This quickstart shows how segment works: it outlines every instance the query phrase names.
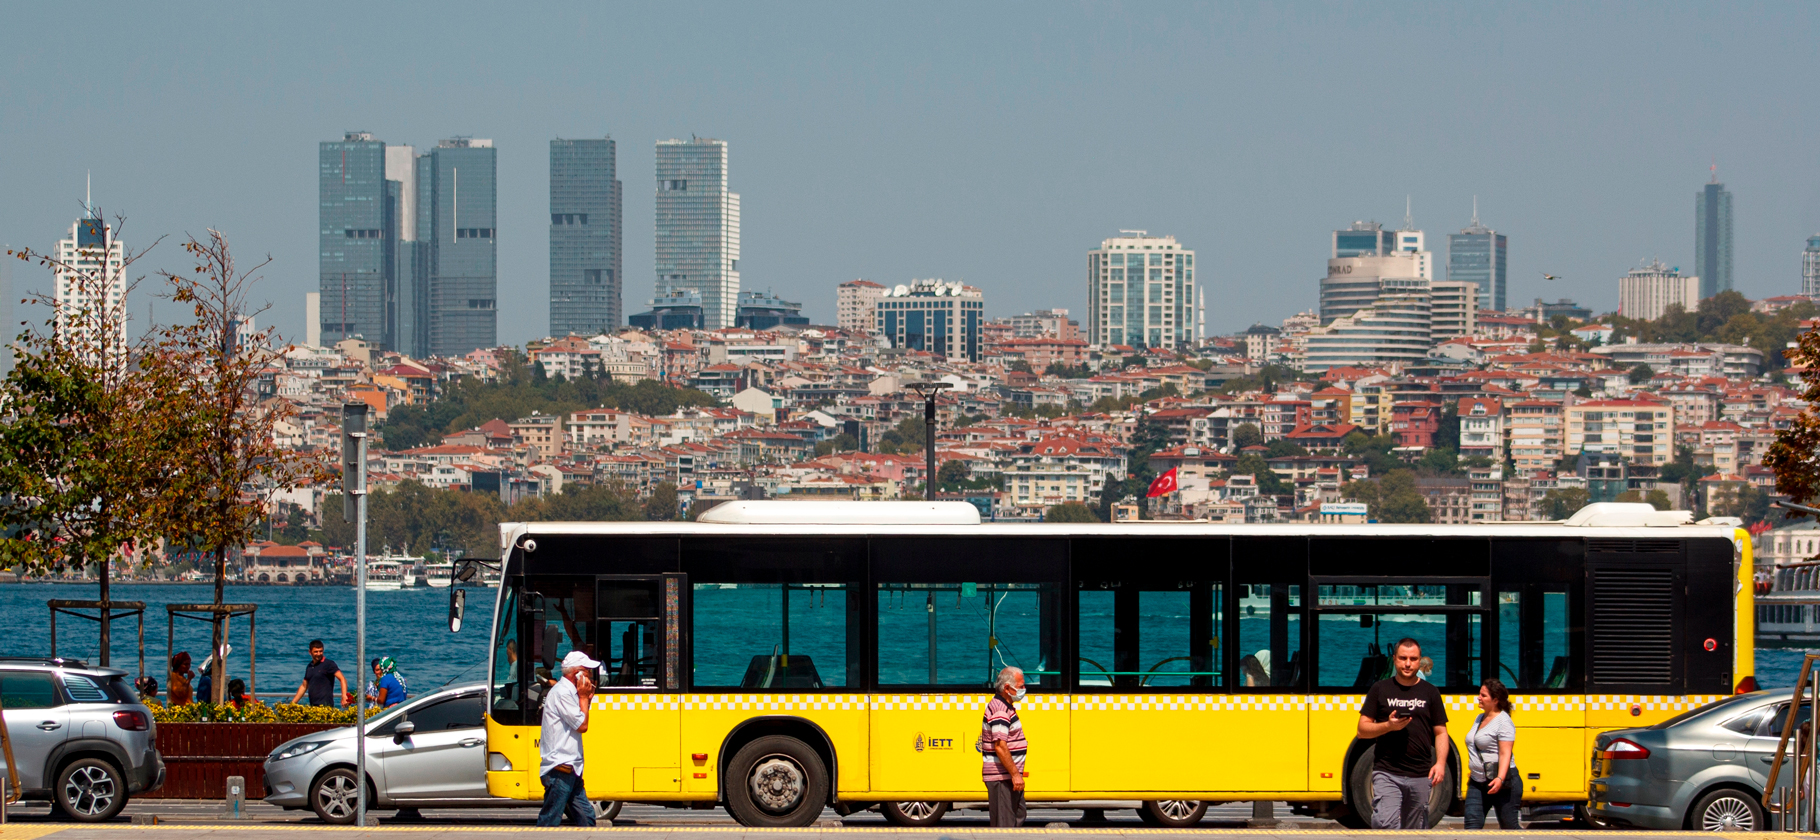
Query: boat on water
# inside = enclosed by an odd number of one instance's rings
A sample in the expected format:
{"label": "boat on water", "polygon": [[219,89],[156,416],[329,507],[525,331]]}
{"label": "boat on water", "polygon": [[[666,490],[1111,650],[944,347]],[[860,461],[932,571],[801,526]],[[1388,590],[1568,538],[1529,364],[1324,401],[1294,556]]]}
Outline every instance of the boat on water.
{"label": "boat on water", "polygon": [[392,591],[404,589],[408,584],[406,580],[406,565],[399,560],[386,557],[368,560],[365,588],[369,591]]}
{"label": "boat on water", "polygon": [[423,566],[423,580],[425,585],[431,588],[448,588],[453,582],[454,565],[453,561],[443,560],[444,561],[425,562]]}
{"label": "boat on water", "polygon": [[1755,581],[1756,624],[1756,644],[1763,647],[1809,647],[1820,641],[1820,561],[1806,561],[1775,566],[1758,570]]}

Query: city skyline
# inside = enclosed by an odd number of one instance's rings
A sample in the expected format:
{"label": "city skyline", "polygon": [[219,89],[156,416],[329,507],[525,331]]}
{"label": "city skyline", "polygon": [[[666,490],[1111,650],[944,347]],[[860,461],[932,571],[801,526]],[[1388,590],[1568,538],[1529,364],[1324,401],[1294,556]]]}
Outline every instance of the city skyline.
{"label": "city skyline", "polygon": [[[1716,157],[1730,190],[1745,193],[1733,240],[1735,288],[1753,298],[1799,292],[1802,245],[1820,226],[1820,167],[1804,147],[1820,116],[1779,106],[1814,79],[1799,32],[1812,31],[1816,10],[1791,6],[1717,18],[1702,6],[1665,4],[1647,7],[1463,9],[1422,5],[1392,22],[1364,11],[1285,8],[990,10],[965,29],[952,26],[961,6],[769,15],[719,8],[687,44],[662,48],[648,37],[671,13],[640,9],[547,11],[479,30],[438,25],[439,50],[401,46],[380,32],[331,30],[300,10],[247,9],[232,22],[182,10],[124,10],[75,37],[34,9],[20,9],[19,26],[41,24],[48,37],[20,46],[3,88],[18,105],[5,127],[9,200],[0,207],[0,240],[50,248],[76,210],[84,170],[95,169],[98,198],[128,214],[139,239],[219,227],[242,253],[276,258],[258,294],[275,305],[268,319],[288,335],[302,335],[303,294],[317,288],[315,242],[297,233],[316,221],[308,149],[348,128],[384,127],[384,138],[435,138],[457,130],[496,138],[499,144],[499,339],[520,342],[549,331],[546,147],[551,138],[615,136],[632,188],[624,206],[624,299],[630,312],[654,293],[654,141],[697,132],[738,146],[736,190],[744,195],[742,284],[805,302],[812,321],[834,321],[832,286],[859,276],[892,282],[939,275],[989,289],[991,316],[1044,305],[1085,311],[1079,251],[1124,227],[1167,231],[1196,246],[1212,335],[1279,319],[1316,303],[1308,260],[1330,230],[1356,218],[1400,219],[1409,194],[1422,227],[1439,237],[1468,224],[1474,194],[1490,227],[1516,237],[1506,305],[1570,296],[1603,311],[1617,306],[1613,278],[1649,255],[1693,271],[1686,203]],[[1351,116],[1347,131],[1329,136],[1313,117],[1330,92],[1337,46],[1364,36],[1434,47],[1376,54],[1366,72],[1398,79],[1412,108]],[[1087,116],[1137,89],[1168,103],[1191,142],[1138,136]],[[1691,41],[1727,58],[1697,72],[1672,58]],[[515,55],[495,73],[461,83],[472,55]],[[254,45],[226,34],[246,26],[292,33],[283,43]],[[15,271],[20,291],[49,290],[48,271]],[[1690,126],[1636,145],[1636,124]],[[80,52],[96,58],[80,75],[56,57]],[[190,47],[233,42],[227,56]],[[1497,88],[1493,101],[1461,93]],[[175,261],[159,248],[147,266]],[[372,77],[409,81],[373,88]]]}

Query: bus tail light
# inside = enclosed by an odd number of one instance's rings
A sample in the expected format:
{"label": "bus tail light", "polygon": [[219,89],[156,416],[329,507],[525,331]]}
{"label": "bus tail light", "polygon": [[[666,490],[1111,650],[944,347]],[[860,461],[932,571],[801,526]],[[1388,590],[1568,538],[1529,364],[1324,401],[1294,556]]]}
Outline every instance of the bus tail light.
{"label": "bus tail light", "polygon": [[1754,676],[1746,676],[1738,682],[1735,692],[1737,694],[1744,694],[1754,692],[1760,689]]}
{"label": "bus tail light", "polygon": [[1620,738],[1611,742],[1602,753],[1602,757],[1608,760],[1629,759],[1649,759],[1650,753],[1648,749],[1627,739]]}
{"label": "bus tail light", "polygon": [[510,771],[514,768],[508,758],[503,753],[495,752],[488,752],[487,766],[489,771],[501,772]]}

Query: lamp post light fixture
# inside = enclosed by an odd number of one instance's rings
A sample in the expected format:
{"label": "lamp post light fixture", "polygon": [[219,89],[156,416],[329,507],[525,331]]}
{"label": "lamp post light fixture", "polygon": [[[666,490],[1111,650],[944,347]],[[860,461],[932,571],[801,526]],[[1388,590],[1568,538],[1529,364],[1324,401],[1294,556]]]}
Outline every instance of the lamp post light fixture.
{"label": "lamp post light fixture", "polygon": [[926,380],[904,383],[903,387],[915,392],[925,401],[926,453],[926,499],[932,501],[936,500],[936,458],[935,451],[936,429],[936,403],[940,391],[954,387],[952,383],[941,381]]}

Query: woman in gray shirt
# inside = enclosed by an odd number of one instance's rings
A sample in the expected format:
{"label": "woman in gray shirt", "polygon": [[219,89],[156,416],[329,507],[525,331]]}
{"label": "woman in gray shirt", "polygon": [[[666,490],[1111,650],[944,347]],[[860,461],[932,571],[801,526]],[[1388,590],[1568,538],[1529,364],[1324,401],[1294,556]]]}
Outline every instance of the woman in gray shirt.
{"label": "woman in gray shirt", "polygon": [[1487,810],[1495,811],[1501,829],[1519,829],[1518,808],[1521,796],[1521,776],[1514,764],[1515,729],[1510,717],[1511,707],[1508,690],[1499,679],[1489,678],[1483,681],[1477,700],[1482,711],[1474,720],[1465,738],[1470,775],[1464,809],[1465,827],[1470,830],[1483,829]]}

